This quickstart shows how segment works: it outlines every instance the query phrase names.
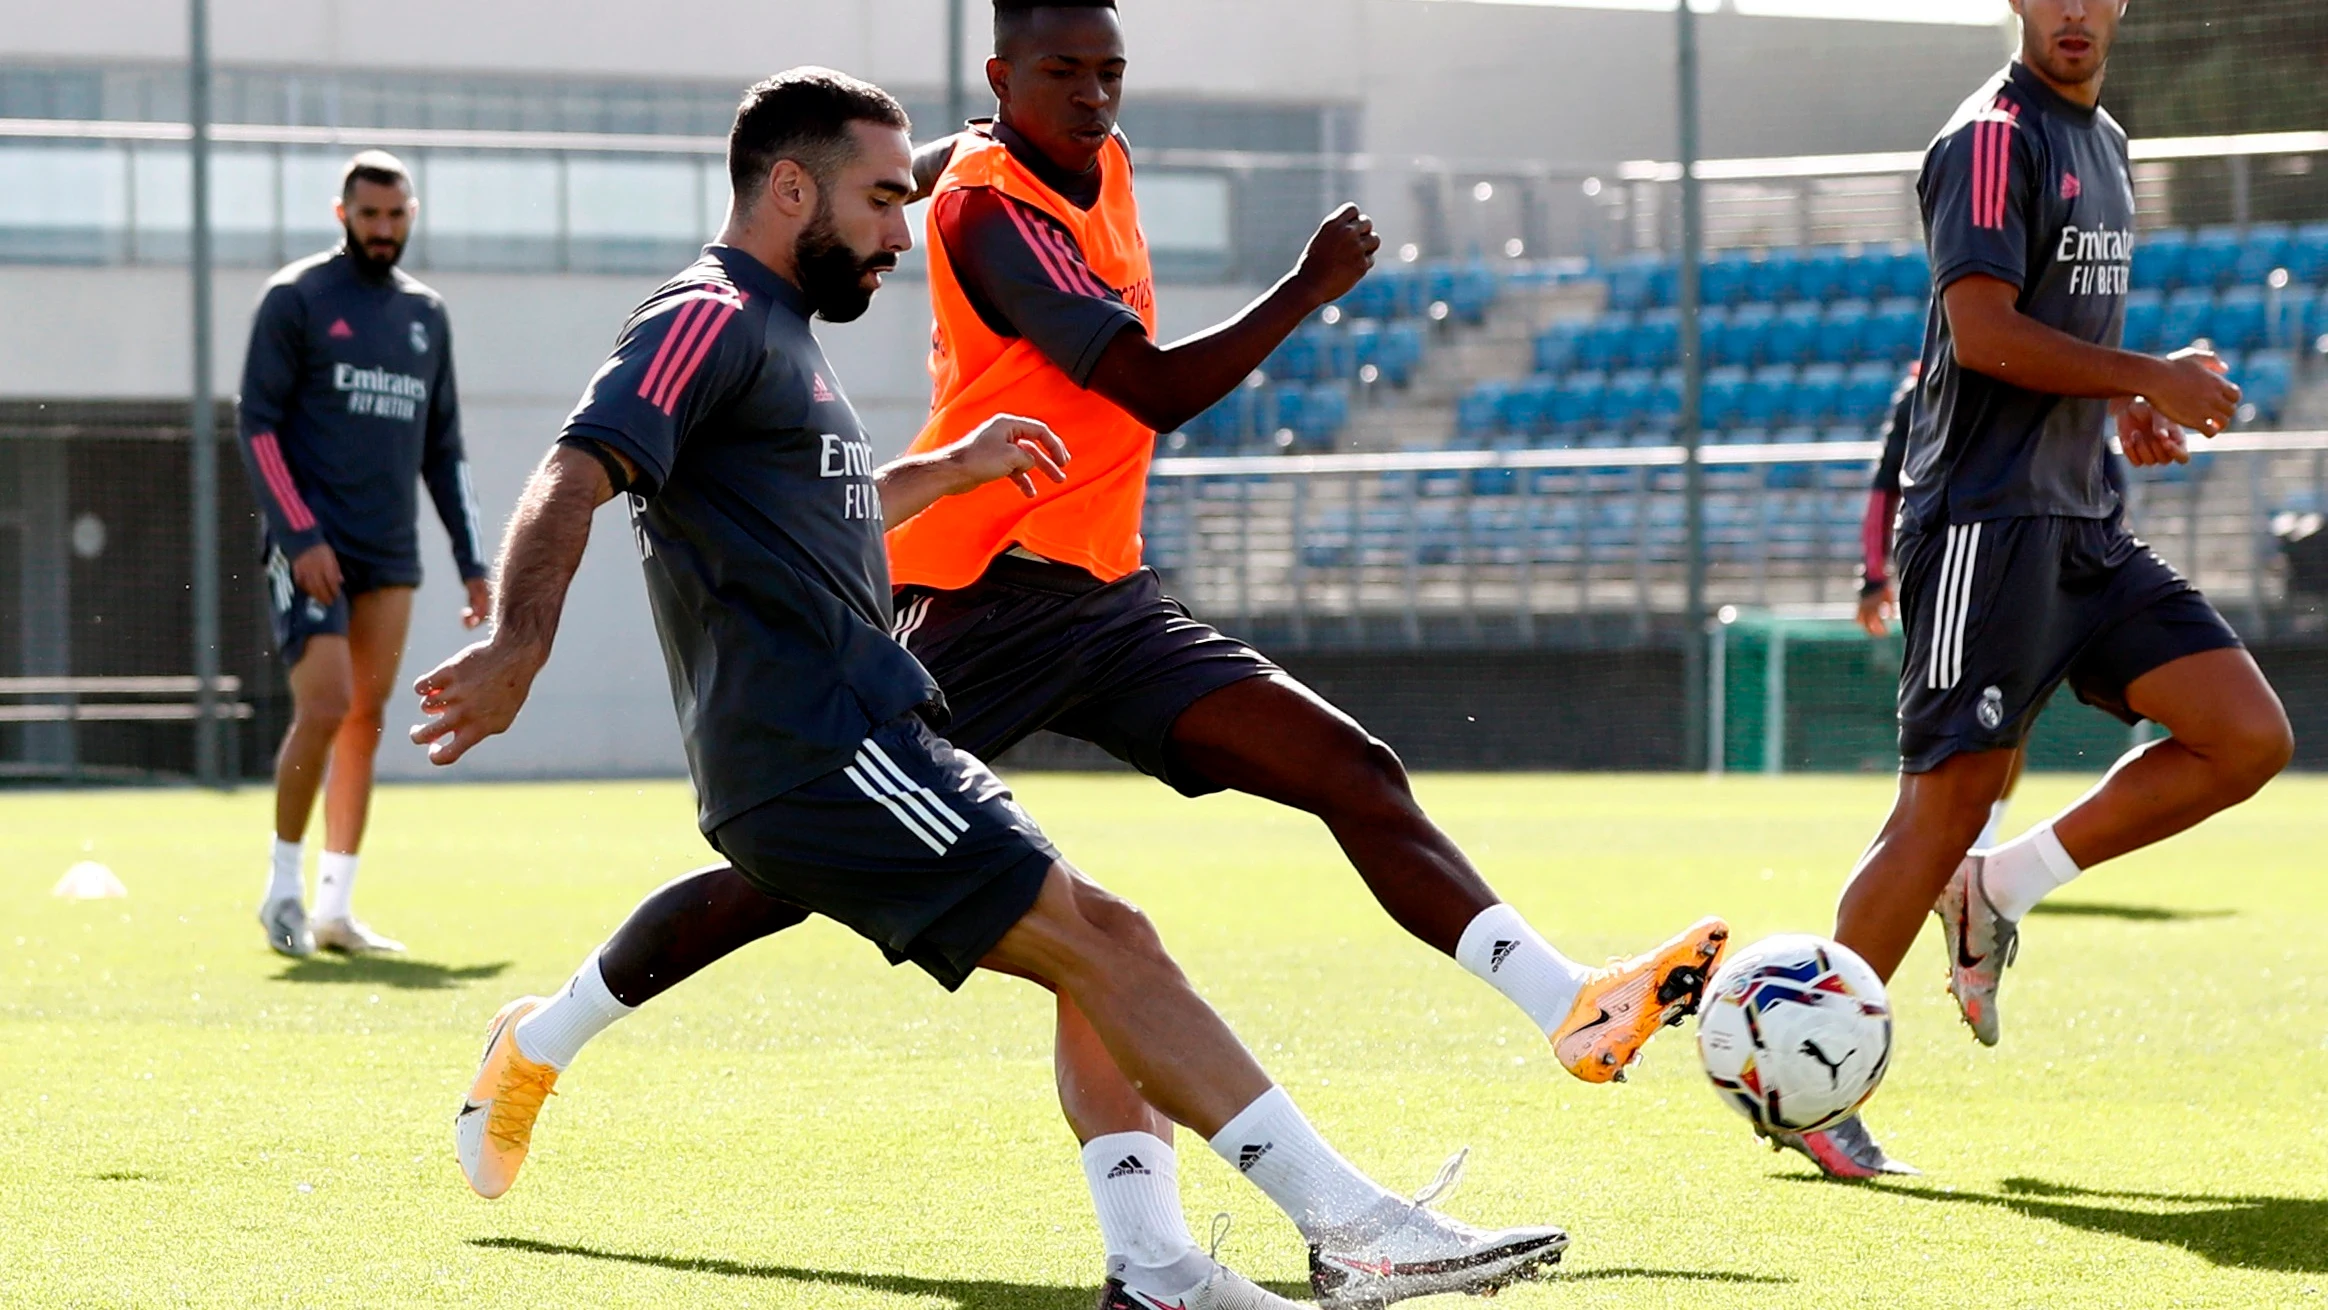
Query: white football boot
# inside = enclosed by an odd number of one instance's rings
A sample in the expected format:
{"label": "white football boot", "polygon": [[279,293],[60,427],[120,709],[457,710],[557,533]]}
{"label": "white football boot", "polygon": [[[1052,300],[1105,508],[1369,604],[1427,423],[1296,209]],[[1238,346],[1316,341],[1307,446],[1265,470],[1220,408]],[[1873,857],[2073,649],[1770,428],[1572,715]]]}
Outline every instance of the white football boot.
{"label": "white football boot", "polygon": [[320,920],[312,926],[314,947],[348,955],[387,954],[400,954],[406,951],[404,944],[377,932],[352,917]]}
{"label": "white football boot", "polygon": [[1451,1191],[1459,1180],[1468,1150],[1452,1156],[1434,1181],[1408,1205],[1358,1233],[1338,1234],[1313,1242],[1310,1251],[1312,1285],[1319,1304],[1333,1310],[1374,1310],[1409,1298],[1449,1293],[1491,1295],[1518,1281],[1543,1277],[1560,1261],[1570,1239],[1557,1227],[1532,1227],[1487,1231],[1453,1220],[1427,1207]]}

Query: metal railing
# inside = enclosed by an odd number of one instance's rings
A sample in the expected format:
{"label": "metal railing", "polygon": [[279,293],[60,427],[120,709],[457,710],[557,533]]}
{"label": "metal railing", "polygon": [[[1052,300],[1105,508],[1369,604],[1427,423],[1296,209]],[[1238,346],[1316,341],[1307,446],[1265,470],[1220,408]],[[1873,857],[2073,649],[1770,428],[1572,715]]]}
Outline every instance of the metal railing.
{"label": "metal railing", "polygon": [[[1155,461],[1146,520],[1149,560],[1197,611],[1288,648],[1379,646],[1514,646],[1666,640],[1684,629],[1683,448],[1656,446],[1545,450],[1413,452],[1361,455],[1166,458]],[[2189,467],[2135,473],[2129,492],[2129,523],[2252,636],[2321,627],[2323,598],[2290,572],[2282,541],[2317,525],[2328,504],[2328,431],[2231,434],[2206,445]],[[1854,596],[1873,442],[1706,445],[1708,604],[1765,607],[1845,602]]]}

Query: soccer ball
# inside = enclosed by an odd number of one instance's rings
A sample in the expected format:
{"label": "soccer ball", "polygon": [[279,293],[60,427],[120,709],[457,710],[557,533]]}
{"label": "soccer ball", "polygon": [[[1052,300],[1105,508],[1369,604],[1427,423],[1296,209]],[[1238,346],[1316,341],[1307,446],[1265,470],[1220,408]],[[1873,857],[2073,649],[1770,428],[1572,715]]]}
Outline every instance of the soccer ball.
{"label": "soccer ball", "polygon": [[1721,1098],[1753,1122],[1758,1134],[1798,1134],[1827,1128],[1849,1116],[1875,1092],[1887,1070],[1892,1038],[1891,1014],[1882,981],[1860,957],[1838,943],[1803,933],[1770,937],[1731,957],[1710,980],[1699,1024],[1698,1042],[1702,1065]]}

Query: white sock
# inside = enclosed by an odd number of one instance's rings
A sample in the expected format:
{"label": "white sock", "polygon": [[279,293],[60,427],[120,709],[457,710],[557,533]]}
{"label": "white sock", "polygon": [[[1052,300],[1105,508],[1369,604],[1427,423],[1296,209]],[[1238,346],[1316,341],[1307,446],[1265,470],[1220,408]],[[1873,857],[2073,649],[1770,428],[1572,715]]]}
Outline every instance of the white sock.
{"label": "white sock", "polygon": [[608,989],[600,969],[598,953],[594,952],[573,975],[564,989],[517,1023],[514,1038],[520,1051],[527,1059],[563,1070],[571,1064],[583,1046],[610,1025],[632,1013],[635,1007],[624,1005]]}
{"label": "white sock", "polygon": [[1082,1161],[1113,1276],[1122,1278],[1128,1288],[1154,1296],[1175,1298],[1210,1274],[1209,1263],[1188,1229],[1179,1195],[1175,1152],[1166,1141],[1143,1131],[1099,1136],[1083,1147]]}
{"label": "white sock", "polygon": [[1281,1087],[1273,1087],[1231,1120],[1209,1143],[1216,1153],[1267,1194],[1310,1239],[1352,1228],[1390,1208],[1404,1207],[1404,1201],[1369,1179],[1321,1138]]}
{"label": "white sock", "polygon": [[2001,916],[2017,922],[2048,893],[2078,877],[2083,872],[2066,852],[2049,821],[1989,852],[1981,874],[1983,889]]}
{"label": "white sock", "polygon": [[2000,831],[2010,806],[2010,800],[2001,799],[1992,804],[1988,820],[1971,849],[1978,851],[1984,851],[1994,848],[1998,842]]}
{"label": "white sock", "polygon": [[1464,931],[1455,954],[1459,963],[1517,1004],[1548,1037],[1570,1012],[1588,970],[1559,953],[1508,904],[1497,904],[1479,913]]}
{"label": "white sock", "polygon": [[360,856],[355,853],[332,852],[327,849],[320,855],[315,913],[318,922],[352,918],[352,897]]}
{"label": "white sock", "polygon": [[272,839],[269,882],[266,897],[268,903],[286,899],[304,901],[302,871],[302,847],[300,842],[287,842],[278,837]]}

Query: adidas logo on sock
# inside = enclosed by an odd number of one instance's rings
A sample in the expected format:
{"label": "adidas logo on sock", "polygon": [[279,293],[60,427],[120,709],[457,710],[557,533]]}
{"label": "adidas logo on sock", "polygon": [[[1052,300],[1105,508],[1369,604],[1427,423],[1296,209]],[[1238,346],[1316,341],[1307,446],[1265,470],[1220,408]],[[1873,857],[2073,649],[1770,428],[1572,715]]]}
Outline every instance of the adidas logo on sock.
{"label": "adidas logo on sock", "polygon": [[1112,1179],[1130,1175],[1151,1175],[1152,1171],[1135,1156],[1127,1156],[1116,1164],[1105,1177]]}
{"label": "adidas logo on sock", "polygon": [[1499,940],[1494,943],[1491,953],[1490,973],[1499,972],[1501,966],[1516,949],[1519,943],[1513,940]]}
{"label": "adidas logo on sock", "polygon": [[1241,1173],[1247,1173],[1265,1156],[1273,1149],[1273,1142],[1264,1142],[1259,1144],[1247,1144],[1240,1149],[1237,1165]]}

